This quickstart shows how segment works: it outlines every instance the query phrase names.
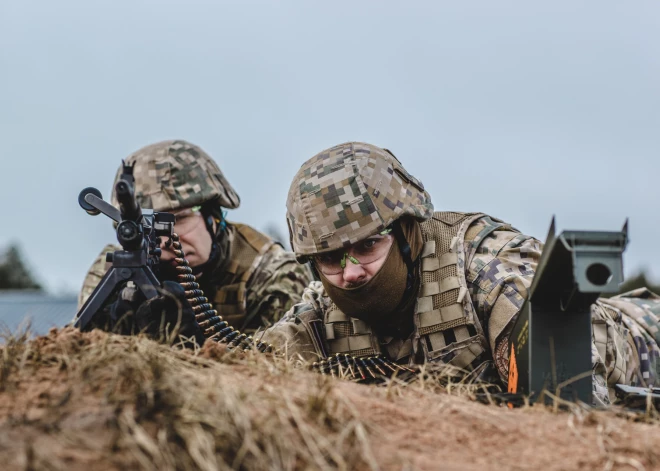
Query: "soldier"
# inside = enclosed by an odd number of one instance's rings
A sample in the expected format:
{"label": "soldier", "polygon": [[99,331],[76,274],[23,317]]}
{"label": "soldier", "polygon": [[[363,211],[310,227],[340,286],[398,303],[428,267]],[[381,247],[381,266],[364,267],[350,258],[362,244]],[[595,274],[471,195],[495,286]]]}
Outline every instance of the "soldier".
{"label": "soldier", "polygon": [[[287,201],[287,218],[293,250],[299,262],[310,262],[321,283],[312,284],[303,296],[304,302],[291,309],[278,324],[266,331],[263,340],[310,362],[339,353],[360,357],[380,355],[400,364],[447,364],[482,377],[494,369],[504,385],[508,377],[508,337],[526,297],[542,250],[542,243],[500,220],[482,213],[434,212],[430,197],[419,180],[409,174],[389,150],[353,141],[325,150],[304,163],[292,182]],[[600,300],[592,306],[594,334],[592,349],[596,402],[609,403],[613,384],[652,385],[658,376],[660,298],[645,290],[606,300]]]}
{"label": "soldier", "polygon": [[[274,323],[292,306],[300,301],[303,290],[311,278],[308,268],[298,264],[291,253],[286,251],[269,237],[247,225],[226,221],[224,209],[237,209],[241,200],[210,156],[199,147],[183,140],[161,142],[147,146],[130,155],[127,160],[128,164],[134,163],[135,191],[136,200],[144,208],[174,213],[176,217],[174,229],[179,235],[186,257],[206,296],[221,316],[233,327],[249,332]],[[117,246],[109,245],[103,249],[86,276],[79,298],[79,307],[83,305],[108,269],[104,254],[121,249]],[[163,244],[159,275],[161,279],[175,280],[176,273],[173,266],[174,252]],[[118,205],[113,191],[113,204]],[[121,167],[116,176],[115,183],[121,172]]]}

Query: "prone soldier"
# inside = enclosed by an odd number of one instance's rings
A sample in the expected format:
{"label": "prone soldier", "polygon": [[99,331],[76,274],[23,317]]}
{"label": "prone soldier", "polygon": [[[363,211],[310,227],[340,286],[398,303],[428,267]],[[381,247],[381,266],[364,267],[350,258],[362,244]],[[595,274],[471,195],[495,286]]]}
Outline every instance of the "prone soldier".
{"label": "prone soldier", "polygon": [[[505,387],[508,381],[509,337],[529,291],[543,247],[541,243],[501,220],[482,213],[436,212],[421,181],[408,173],[392,152],[366,143],[350,142],[323,151],[305,162],[292,181],[287,200],[287,219],[292,245],[298,262],[309,262],[321,282],[312,283],[303,296],[304,302],[293,307],[277,324],[267,330],[262,340],[310,362],[341,355],[357,358],[380,358],[402,365],[448,365],[480,377],[496,377]],[[613,401],[615,383],[648,387],[656,384],[660,369],[660,297],[643,288],[614,298],[597,300],[591,307],[592,327],[593,402],[607,405]]]}
{"label": "prone soldier", "polygon": [[[239,197],[211,157],[198,146],[182,140],[172,140],[152,144],[136,151],[126,159],[126,165],[134,165],[135,198],[140,207],[171,213],[175,216],[174,228],[192,271],[213,308],[231,326],[248,333],[274,323],[292,306],[301,300],[301,293],[312,277],[307,267],[298,264],[292,254],[266,235],[247,225],[226,221],[226,209],[236,209],[240,203]],[[114,245],[107,245],[101,252],[86,275],[79,298],[79,307],[83,306],[109,268],[105,255],[121,248]],[[177,276],[174,249],[163,240],[161,247],[160,263],[156,274],[160,281],[175,281]],[[121,311],[137,310],[139,306],[130,306],[140,301],[125,289],[120,300],[128,303]],[[113,189],[112,202],[117,205],[116,196]],[[121,166],[115,179],[116,184],[122,171]]]}

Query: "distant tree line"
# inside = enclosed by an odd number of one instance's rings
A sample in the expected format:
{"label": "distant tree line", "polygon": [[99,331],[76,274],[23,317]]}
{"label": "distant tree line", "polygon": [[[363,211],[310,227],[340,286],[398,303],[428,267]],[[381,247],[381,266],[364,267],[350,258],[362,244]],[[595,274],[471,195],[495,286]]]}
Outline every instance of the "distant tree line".
{"label": "distant tree line", "polygon": [[[43,290],[41,284],[37,282],[35,277],[31,270],[29,269],[17,244],[11,244],[4,252],[0,252],[0,290]],[[640,273],[625,280],[620,287],[619,294],[643,287],[646,287],[655,293],[660,295],[660,284],[654,284],[649,281],[645,272]],[[284,245],[288,245],[288,239],[283,236],[276,225],[272,224],[265,228],[265,232],[276,240]]]}
{"label": "distant tree line", "polygon": [[22,254],[17,244],[12,244],[2,253],[0,253],[0,290],[42,290],[42,286],[35,280],[33,274],[24,261]]}
{"label": "distant tree line", "polygon": [[628,278],[620,285],[619,294],[627,292],[636,289],[646,287],[651,291],[659,295],[660,295],[660,284],[653,284],[647,279],[645,271],[640,273],[634,276]]}

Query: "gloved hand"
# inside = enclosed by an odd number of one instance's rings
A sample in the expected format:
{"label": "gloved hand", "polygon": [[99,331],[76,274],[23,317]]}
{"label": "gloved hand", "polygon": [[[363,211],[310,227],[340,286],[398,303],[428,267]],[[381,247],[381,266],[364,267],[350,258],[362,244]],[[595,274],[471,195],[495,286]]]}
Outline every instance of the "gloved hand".
{"label": "gloved hand", "polygon": [[112,303],[104,306],[101,310],[102,312],[92,318],[85,330],[91,330],[94,328],[123,335],[131,335],[136,333],[135,324],[135,312],[144,298],[136,289],[133,283],[131,282],[121,288],[116,297]]}
{"label": "gloved hand", "polygon": [[109,325],[111,331],[124,335],[129,335],[133,329],[134,315],[137,307],[136,303],[137,293],[135,287],[125,287],[120,291],[116,300],[109,308]]}
{"label": "gloved hand", "polygon": [[[179,336],[191,338],[200,346],[204,343],[205,337],[201,328],[197,322],[191,305],[185,297],[185,290],[178,283],[171,281],[164,281],[158,296],[145,301],[139,307],[135,315],[137,329],[144,332],[161,341],[176,341]],[[183,343],[187,347],[193,347],[192,341],[187,341]]]}

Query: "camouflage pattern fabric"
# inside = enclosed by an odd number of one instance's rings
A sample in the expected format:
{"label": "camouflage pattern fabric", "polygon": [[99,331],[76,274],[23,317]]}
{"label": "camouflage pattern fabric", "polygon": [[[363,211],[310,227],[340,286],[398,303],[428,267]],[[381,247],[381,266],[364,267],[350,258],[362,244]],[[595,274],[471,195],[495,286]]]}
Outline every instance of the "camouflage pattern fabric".
{"label": "camouflage pattern fabric", "polygon": [[322,321],[324,313],[330,309],[333,303],[326,294],[320,281],[312,281],[305,289],[302,296],[302,301],[291,308],[284,315],[275,325],[267,329],[255,337],[271,344],[277,349],[285,354],[287,358],[296,360],[302,363],[310,363],[319,359],[319,352],[314,340],[305,327],[305,321]]}
{"label": "camouflage pattern fabric", "polygon": [[247,318],[252,319],[245,331],[249,333],[261,327],[268,327],[274,324],[282,318],[286,312],[301,301],[303,291],[312,279],[308,266],[299,264],[292,253],[284,250],[281,246],[276,244],[265,254],[257,269],[248,282],[246,299],[247,303]]}
{"label": "camouflage pattern fabric", "polygon": [[[489,343],[489,347],[502,381],[506,384],[508,373],[508,336],[528,293],[542,250],[542,243],[532,237],[524,235],[507,225],[483,216],[472,224],[465,237],[466,258],[464,267],[470,295]],[[594,372],[595,404],[610,404],[608,384],[616,381],[634,385],[657,384],[660,360],[660,297],[645,290],[639,290],[609,299],[601,299],[592,306],[592,321],[596,333],[604,324],[607,328],[606,350],[601,359],[595,337],[592,347]],[[304,302],[293,307],[276,325],[265,332],[264,339],[280,349],[286,351],[288,356],[311,361],[318,359],[318,350],[314,350],[314,341],[304,324],[311,319],[321,321],[332,303],[321,289],[312,290],[310,286],[303,295]]]}
{"label": "camouflage pattern fabric", "polygon": [[[140,149],[132,154],[125,160],[127,164],[134,164],[135,191],[136,199],[142,208],[158,211],[169,211],[181,208],[189,208],[213,201],[224,208],[233,209],[238,207],[240,203],[239,196],[226,179],[213,159],[199,147],[184,140],[170,140],[153,144]],[[113,184],[112,204],[118,208],[114,187],[122,172],[122,167],[119,167]]]}
{"label": "camouflage pattern fabric", "polygon": [[[599,318],[600,328],[600,338],[598,338],[598,330],[594,322],[594,332],[595,340],[592,349],[592,356],[595,370],[602,378],[595,385],[594,391],[605,405],[614,398],[613,385],[619,383],[642,387],[658,386],[660,375],[660,297],[645,288],[641,288],[612,298],[598,300],[592,307],[593,318]],[[601,327],[606,326],[606,331]]]}
{"label": "camouflage pattern fabric", "polygon": [[114,251],[121,250],[120,246],[111,244],[107,244],[96,258],[87,273],[83,282],[83,284],[78,296],[78,311],[91,295],[111,265],[106,262],[106,254]]}
{"label": "camouflage pattern fabric", "polygon": [[594,371],[593,392],[594,402],[599,405],[608,405],[615,399],[614,385],[619,383],[624,384],[631,384],[631,380],[635,370],[639,369],[639,362],[633,346],[628,343],[628,331],[624,324],[624,315],[620,310],[606,305],[603,300],[599,300],[591,306],[593,341],[591,346],[592,356],[592,363]]}
{"label": "camouflage pattern fabric", "polygon": [[624,324],[629,330],[636,350],[640,353],[639,358],[640,362],[639,375],[632,379],[632,385],[639,386],[658,386],[660,377],[660,296],[650,291],[646,288],[640,288],[609,299],[602,299],[600,303],[616,308],[621,311]]}
{"label": "camouflage pattern fabric", "polygon": [[294,177],[287,199],[287,218],[292,246],[299,260],[303,261],[309,255],[335,250],[382,231],[394,221],[403,216],[409,215],[422,221],[432,216],[433,208],[430,197],[419,180],[409,174],[391,152],[369,144],[350,142],[323,151],[306,162]]}
{"label": "camouflage pattern fabric", "polygon": [[[467,231],[464,244],[466,257],[465,261],[459,261],[459,265],[465,269],[469,292],[480,322],[488,340],[491,353],[499,344],[499,340],[511,326],[526,297],[541,253],[542,244],[532,237],[521,234],[510,226],[486,216],[475,221]],[[314,299],[314,302],[299,305],[290,310],[278,324],[266,331],[265,336],[268,342],[287,348],[288,354],[310,359],[309,349],[302,351],[299,346],[308,346],[313,343],[299,316],[311,317],[313,312],[314,317],[322,320],[326,311],[330,308],[331,302],[324,293],[312,293],[308,288],[302,298]],[[508,350],[503,363],[508,363]]]}
{"label": "camouflage pattern fabric", "polygon": [[[280,246],[275,244],[264,255],[247,283],[246,290],[246,317],[251,320],[247,333],[252,332],[258,328],[270,326],[280,319],[287,310],[300,301],[303,290],[310,283],[311,275],[307,266],[298,264],[291,252],[287,252]],[[96,259],[86,275],[79,297],[79,308],[83,305],[100,281],[109,267],[105,260],[105,253],[122,249],[118,246],[108,244]],[[234,231],[234,226],[228,223],[227,230]],[[214,287],[201,287],[207,290]],[[238,328],[243,326],[233,326]]]}
{"label": "camouflage pattern fabric", "polygon": [[[487,216],[475,222],[469,229],[466,235],[465,250],[468,255],[466,277],[473,302],[491,348],[495,351],[497,340],[519,311],[527,297],[542,250],[542,244],[533,237],[522,234],[506,224],[497,222]],[[508,355],[505,362],[508,364]]]}

